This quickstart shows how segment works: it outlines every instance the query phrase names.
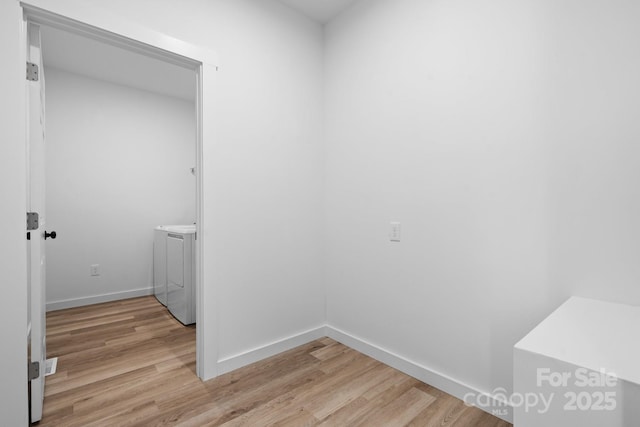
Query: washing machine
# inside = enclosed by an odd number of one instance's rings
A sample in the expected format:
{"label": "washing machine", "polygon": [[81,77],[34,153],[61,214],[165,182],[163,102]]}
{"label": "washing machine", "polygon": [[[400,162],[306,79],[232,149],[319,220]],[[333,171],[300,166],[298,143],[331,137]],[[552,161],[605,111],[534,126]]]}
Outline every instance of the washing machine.
{"label": "washing machine", "polygon": [[169,226],[165,228],[167,232],[166,243],[166,294],[167,308],[177,320],[186,325],[196,323],[196,300],[195,277],[195,241],[196,233],[195,226]]}
{"label": "washing machine", "polygon": [[166,251],[167,233],[166,226],[159,226],[154,229],[153,258],[153,284],[154,294],[158,301],[165,306],[167,305],[167,300],[166,295],[167,291],[166,270]]}

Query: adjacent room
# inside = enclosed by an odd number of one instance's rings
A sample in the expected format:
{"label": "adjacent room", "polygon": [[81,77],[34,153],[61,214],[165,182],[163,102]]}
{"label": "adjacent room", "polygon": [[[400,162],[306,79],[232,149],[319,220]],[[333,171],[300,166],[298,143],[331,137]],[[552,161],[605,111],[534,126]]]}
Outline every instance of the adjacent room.
{"label": "adjacent room", "polygon": [[[0,4],[0,46],[6,59],[0,71],[3,146],[0,179],[4,201],[0,266],[9,285],[0,312],[4,341],[0,403],[2,423],[19,426],[41,418],[38,425],[237,425],[630,427],[640,426],[640,346],[634,337],[640,330],[640,187],[640,120],[640,4],[621,0],[323,0],[26,0]],[[34,169],[44,173],[46,198],[39,225],[33,218]],[[35,125],[43,127],[44,157],[39,159],[31,148]],[[31,54],[41,49],[43,62],[38,75]],[[47,325],[43,340],[36,339],[39,315]],[[33,44],[34,25],[41,30],[41,46]],[[39,95],[42,115],[29,116]],[[47,257],[32,255],[41,239]]]}
{"label": "adjacent room", "polygon": [[47,257],[47,311],[153,294],[154,264],[162,264],[161,260],[154,261],[154,229],[160,226],[177,224],[194,225],[196,216],[196,185],[194,168],[196,163],[196,79],[195,72],[68,32],[43,26],[41,32],[46,90],[46,205],[48,222],[56,229],[57,237]]}

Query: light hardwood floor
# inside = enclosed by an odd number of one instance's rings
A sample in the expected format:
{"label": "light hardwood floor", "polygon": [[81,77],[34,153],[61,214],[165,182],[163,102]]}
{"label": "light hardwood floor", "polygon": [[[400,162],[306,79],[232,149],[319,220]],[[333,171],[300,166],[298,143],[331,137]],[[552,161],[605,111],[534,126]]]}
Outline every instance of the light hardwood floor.
{"label": "light hardwood floor", "polygon": [[193,426],[449,426],[505,427],[511,425],[475,408],[467,407],[463,402],[328,338],[319,340],[204,383],[195,376],[195,328],[182,326],[152,296],[54,312],[47,314],[48,357],[59,357],[58,372],[46,380],[44,416],[39,426],[157,426],[170,425]]}

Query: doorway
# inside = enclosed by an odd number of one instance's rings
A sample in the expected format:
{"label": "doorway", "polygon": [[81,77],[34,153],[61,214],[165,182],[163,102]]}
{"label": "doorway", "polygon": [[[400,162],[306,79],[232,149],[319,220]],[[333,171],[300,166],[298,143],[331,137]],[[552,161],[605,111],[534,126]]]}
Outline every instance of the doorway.
{"label": "doorway", "polygon": [[[77,36],[83,36],[104,41],[108,41],[110,45],[116,45],[132,53],[186,68],[193,74],[193,89],[195,93],[192,113],[195,117],[193,130],[195,145],[195,158],[191,167],[187,168],[185,174],[189,173],[190,179],[195,180],[195,221],[199,232],[202,228],[202,177],[201,173],[202,155],[202,132],[201,128],[202,104],[202,72],[203,64],[197,61],[175,55],[170,52],[161,51],[151,46],[147,46],[114,34],[106,34],[102,31],[76,22],[70,22],[65,18],[56,15],[46,14],[42,15],[42,11],[32,16],[28,12],[29,21],[50,26],[55,31],[67,31]],[[204,324],[201,322],[203,315],[201,296],[202,292],[202,268],[200,258],[204,234],[200,232],[195,246],[196,258],[196,293],[198,302],[197,317],[198,328],[196,342],[196,368],[198,376],[203,378],[205,370],[202,363],[204,350],[203,335]],[[90,277],[100,277],[101,271],[101,266],[91,264],[89,268]],[[99,163],[105,159],[97,155],[94,160]],[[75,219],[80,221],[82,216],[80,211]],[[90,166],[90,162],[84,162],[85,166]],[[76,175],[74,179],[83,179]],[[38,314],[32,312],[31,317]]]}
{"label": "doorway", "polygon": [[172,224],[193,225],[196,221],[196,164],[195,71],[164,62],[51,27],[41,26],[46,92],[46,175],[47,179],[46,200],[49,222],[59,237],[49,244],[51,251],[47,259],[47,311],[148,295],[154,283],[153,253],[154,227]]}

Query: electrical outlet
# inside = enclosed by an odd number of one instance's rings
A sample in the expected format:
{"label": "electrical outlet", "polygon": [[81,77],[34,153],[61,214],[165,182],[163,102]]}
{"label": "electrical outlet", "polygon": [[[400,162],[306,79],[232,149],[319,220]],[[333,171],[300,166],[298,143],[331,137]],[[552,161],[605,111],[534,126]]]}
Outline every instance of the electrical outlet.
{"label": "electrical outlet", "polygon": [[98,264],[94,264],[90,266],[90,270],[91,276],[100,276],[100,267]]}
{"label": "electrical outlet", "polygon": [[400,242],[401,240],[401,224],[398,222],[391,222],[390,225],[391,226],[390,233],[390,241],[393,242]]}

